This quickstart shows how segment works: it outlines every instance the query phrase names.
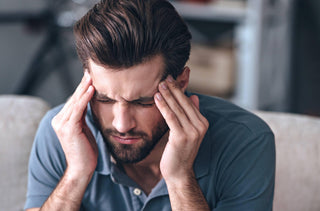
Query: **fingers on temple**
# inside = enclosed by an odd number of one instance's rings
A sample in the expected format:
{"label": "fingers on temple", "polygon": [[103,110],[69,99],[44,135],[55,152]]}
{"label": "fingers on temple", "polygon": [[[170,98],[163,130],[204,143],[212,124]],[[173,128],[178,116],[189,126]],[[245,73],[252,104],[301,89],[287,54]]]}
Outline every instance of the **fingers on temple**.
{"label": "fingers on temple", "polygon": [[204,124],[205,128],[208,123],[206,119],[202,115],[199,110],[199,101],[198,97],[194,95],[189,98],[184,93],[179,86],[179,84],[171,78],[170,78],[165,81],[161,82],[159,86],[159,90],[166,102],[168,106],[172,111],[173,113],[177,115],[177,119],[179,120],[181,125],[187,129],[190,129],[190,126],[196,127],[200,127]]}
{"label": "fingers on temple", "polygon": [[194,95],[187,97],[183,91],[181,89],[178,83],[171,78],[173,77],[169,77],[166,81],[170,90],[172,94],[179,103],[184,110],[189,119],[192,120],[193,125],[197,127],[202,127],[200,126],[208,127],[208,122],[206,118],[200,113],[199,106],[199,100],[198,96]]}
{"label": "fingers on temple", "polygon": [[180,132],[182,131],[182,124],[180,120],[179,120],[177,116],[172,109],[171,109],[161,93],[159,92],[155,94],[155,102],[160,112],[166,121],[170,129],[175,131]]}
{"label": "fingers on temple", "polygon": [[69,99],[60,113],[63,114],[63,120],[68,120],[70,119],[74,121],[80,121],[86,108],[88,103],[92,97],[94,93],[94,88],[93,88],[91,79],[88,73],[85,73],[80,83],[73,94]]}

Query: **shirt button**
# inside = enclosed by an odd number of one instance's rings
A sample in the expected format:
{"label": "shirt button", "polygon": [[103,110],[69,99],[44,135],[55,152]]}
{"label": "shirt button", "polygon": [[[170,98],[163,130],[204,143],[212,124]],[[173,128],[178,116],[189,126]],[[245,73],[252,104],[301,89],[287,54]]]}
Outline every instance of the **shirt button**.
{"label": "shirt button", "polygon": [[133,192],[136,196],[142,195],[141,194],[141,190],[139,188],[135,188]]}

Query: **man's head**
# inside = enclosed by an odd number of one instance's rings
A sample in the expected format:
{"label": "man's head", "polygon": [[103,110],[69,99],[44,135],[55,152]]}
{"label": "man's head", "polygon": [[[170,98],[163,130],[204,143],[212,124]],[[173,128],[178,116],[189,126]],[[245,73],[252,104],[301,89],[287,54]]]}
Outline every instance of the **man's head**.
{"label": "man's head", "polygon": [[75,24],[74,29],[78,54],[85,69],[88,69],[88,62],[90,58],[96,63],[116,69],[128,68],[145,62],[157,55],[161,55],[164,59],[165,67],[163,78],[170,74],[175,78],[180,75],[189,57],[190,51],[190,43],[191,35],[186,25],[170,3],[164,0],[103,0],[97,4],[82,18]]}
{"label": "man's head", "polygon": [[119,161],[125,163],[139,162],[148,156],[155,146],[159,146],[168,129],[166,123],[154,102],[153,97],[158,90],[158,84],[169,74],[179,79],[183,88],[187,83],[189,70],[184,66],[189,57],[191,36],[185,24],[169,2],[162,0],[103,0],[89,11],[82,19],[77,22],[74,28],[78,53],[85,69],[89,70],[95,90],[95,94],[90,103],[95,120],[113,157]]}
{"label": "man's head", "polygon": [[[138,162],[147,157],[156,145],[168,130],[166,123],[156,106],[154,100],[154,95],[158,89],[158,85],[161,81],[163,69],[163,62],[161,56],[157,56],[144,63],[128,68],[121,69],[121,71],[115,71],[111,68],[105,67],[95,63],[90,60],[89,63],[91,71],[90,74],[96,91],[91,101],[91,109],[96,123],[102,134],[110,152],[115,159],[123,163],[131,163]],[[148,74],[148,80],[143,77]]]}

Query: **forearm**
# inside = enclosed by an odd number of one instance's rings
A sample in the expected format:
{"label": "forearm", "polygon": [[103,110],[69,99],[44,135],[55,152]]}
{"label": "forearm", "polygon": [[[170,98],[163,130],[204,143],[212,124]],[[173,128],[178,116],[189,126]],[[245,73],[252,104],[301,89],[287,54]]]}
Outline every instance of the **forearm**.
{"label": "forearm", "polygon": [[194,176],[192,175],[191,175],[178,181],[175,181],[167,182],[167,186],[169,194],[171,206],[173,211],[181,210],[186,211],[191,210],[204,211],[208,211],[209,207],[205,198]]}
{"label": "forearm", "polygon": [[94,137],[87,125],[85,120],[86,114],[87,106],[94,93],[94,89],[90,75],[86,71],[84,76],[76,90],[71,97],[57,115],[51,121],[52,126],[59,140],[65,155],[68,166],[62,178],[40,210],[79,210],[83,196],[92,176],[97,164],[98,148]]}
{"label": "forearm", "polygon": [[43,205],[40,210],[71,210],[69,211],[75,210],[79,210],[80,208],[81,202],[86,189],[91,179],[92,175],[88,176],[86,176],[76,177],[70,174],[69,174],[67,170],[64,175],[61,179],[54,191],[51,194],[47,200]]}

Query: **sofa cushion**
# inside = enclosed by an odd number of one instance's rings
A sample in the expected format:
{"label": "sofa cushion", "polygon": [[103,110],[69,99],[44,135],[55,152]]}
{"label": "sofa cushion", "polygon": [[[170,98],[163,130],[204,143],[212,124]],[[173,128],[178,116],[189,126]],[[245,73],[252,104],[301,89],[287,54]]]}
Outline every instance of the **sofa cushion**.
{"label": "sofa cushion", "polygon": [[320,118],[301,115],[272,112],[257,112],[257,114],[269,124],[275,135],[276,147],[276,175],[275,184],[274,207],[274,211],[284,211],[288,210],[293,211],[302,211],[300,210],[316,211],[320,211],[320,199],[319,201],[320,192]]}
{"label": "sofa cushion", "polygon": [[0,178],[0,183],[1,197],[0,202],[1,206],[1,210],[22,210],[24,205],[27,186],[27,181],[28,161],[29,155],[33,141],[39,122],[49,108],[48,104],[39,98],[34,97],[7,95],[0,95],[0,109],[1,113],[0,118],[0,167],[1,171]]}

